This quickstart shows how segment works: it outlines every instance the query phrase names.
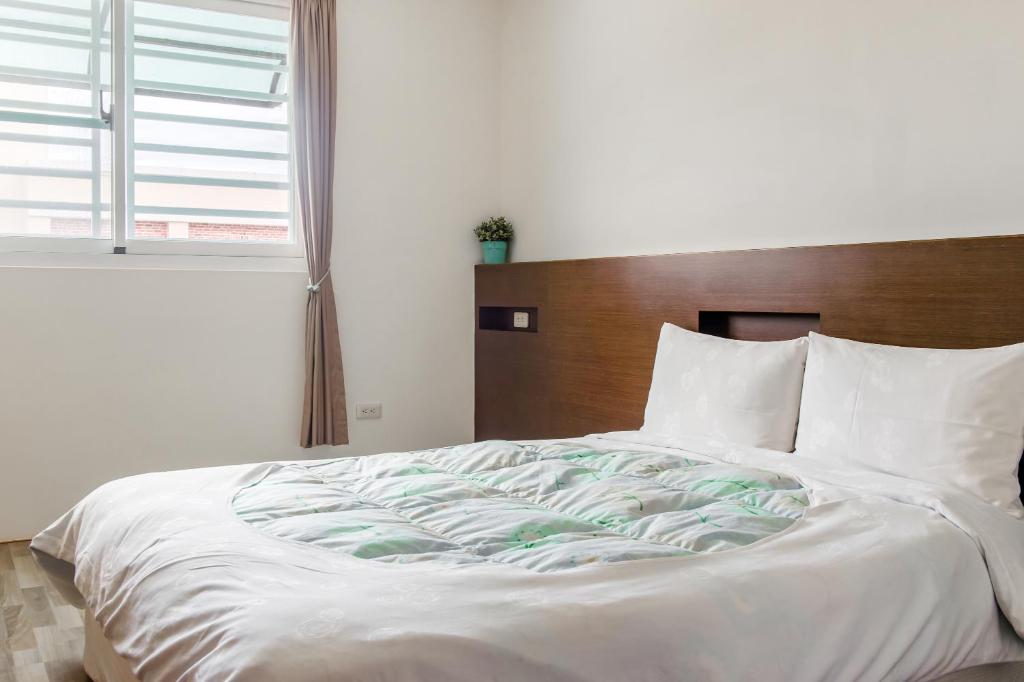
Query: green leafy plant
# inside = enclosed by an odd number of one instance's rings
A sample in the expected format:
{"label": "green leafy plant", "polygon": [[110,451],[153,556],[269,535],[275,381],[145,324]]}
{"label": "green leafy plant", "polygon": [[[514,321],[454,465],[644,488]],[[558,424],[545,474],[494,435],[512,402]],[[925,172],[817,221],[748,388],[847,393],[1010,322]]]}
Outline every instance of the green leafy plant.
{"label": "green leafy plant", "polygon": [[481,223],[473,230],[479,242],[492,241],[509,241],[512,239],[514,232],[512,225],[504,216],[492,217]]}

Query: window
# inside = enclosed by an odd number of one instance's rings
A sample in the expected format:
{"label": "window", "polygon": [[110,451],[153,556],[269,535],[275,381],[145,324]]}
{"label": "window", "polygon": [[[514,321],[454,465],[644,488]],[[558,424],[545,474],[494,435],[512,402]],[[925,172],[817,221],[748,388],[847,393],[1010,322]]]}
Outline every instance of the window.
{"label": "window", "polygon": [[42,5],[31,2],[4,2],[0,7],[0,79],[3,83],[0,115],[0,232],[11,234],[80,237],[110,238],[110,142],[109,121],[103,116],[101,97],[110,90],[109,47],[109,11],[105,18],[98,4],[85,1]]}
{"label": "window", "polygon": [[0,19],[0,234],[45,244],[44,250],[61,250],[65,247],[147,253],[296,254],[291,215],[287,8],[265,2],[227,0],[1,0]]}

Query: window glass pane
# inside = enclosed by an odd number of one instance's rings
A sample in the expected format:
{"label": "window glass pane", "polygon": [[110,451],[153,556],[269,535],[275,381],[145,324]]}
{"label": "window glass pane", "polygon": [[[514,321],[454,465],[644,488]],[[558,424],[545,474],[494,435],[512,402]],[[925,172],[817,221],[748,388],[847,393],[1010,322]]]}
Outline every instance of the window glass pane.
{"label": "window glass pane", "polygon": [[[92,130],[85,127],[52,125],[47,123],[24,122],[20,120],[11,121],[0,118],[0,133],[6,133],[11,135],[24,134],[32,136],[43,136],[69,138],[67,146],[75,147],[81,143],[83,149],[89,149]],[[25,157],[27,161],[46,157],[42,155],[34,156],[30,153]],[[56,154],[58,145],[46,145],[54,148],[51,154]],[[84,158],[88,157],[88,150],[84,154],[78,155]]]}
{"label": "window glass pane", "polygon": [[199,241],[275,243],[287,243],[289,236],[289,226],[286,220],[246,217],[201,216],[195,215],[182,216],[155,213],[137,212],[135,219],[135,239],[185,239]]}
{"label": "window glass pane", "polygon": [[[87,39],[60,40],[56,46],[51,43],[35,43],[29,41],[45,39],[45,34],[38,32],[26,32],[10,33],[6,30],[0,28],[0,54],[7,69],[28,70],[30,74],[40,73],[59,78],[88,82],[90,63],[88,57],[90,45]],[[67,47],[63,42],[77,44],[81,43],[80,47]]]}
{"label": "window glass pane", "polygon": [[[286,68],[275,62],[252,58],[237,59],[233,57],[212,56],[196,50],[159,48],[136,55],[136,78],[145,81],[159,81],[167,84],[171,83],[188,88],[225,88],[246,93],[236,96],[248,96],[257,103],[262,95],[269,94],[276,81],[280,83],[279,92],[284,86],[286,75],[272,67]],[[246,66],[235,66],[236,62],[244,64],[260,64],[263,68],[253,68]],[[170,76],[174,76],[172,81],[162,80]],[[196,61],[183,61],[193,57]],[[208,68],[212,63],[216,68]]]}
{"label": "window glass pane", "polygon": [[[91,199],[91,178],[39,177],[20,176],[20,185],[17,192],[23,199],[35,202],[42,203],[57,197],[61,202],[88,205]],[[15,180],[8,185],[9,188],[19,181]],[[32,215],[40,215],[38,211]]]}
{"label": "window glass pane", "polygon": [[[135,123],[135,140],[139,143],[162,143],[169,139],[187,141],[187,145],[214,148],[225,148],[261,152],[288,153],[288,131],[265,130],[237,127],[226,127],[194,123],[186,123],[174,121],[137,119]],[[253,170],[260,170],[258,164]]]}
{"label": "window glass pane", "polygon": [[[89,86],[77,84],[73,87],[51,87],[46,80],[40,79],[38,83],[28,82],[19,82],[5,73],[0,101],[0,109],[12,111],[31,111],[66,114],[89,115],[92,111],[93,94]],[[104,92],[103,97],[105,111],[109,111],[109,92]],[[6,59],[0,56],[0,73],[4,73],[3,63]],[[109,88],[109,80],[101,82],[101,87]],[[11,82],[17,82],[17,89],[7,84]]]}
{"label": "window glass pane", "polygon": [[142,0],[134,1],[134,39],[132,59],[135,80],[132,151],[135,220],[127,236],[140,239],[184,239],[214,241],[292,242],[288,218],[290,209],[287,86],[287,21]]}
{"label": "window glass pane", "polygon": [[110,133],[101,108],[109,106],[109,11],[100,0],[48,0],[44,2],[21,2],[0,6],[0,230],[4,234],[44,236],[109,237],[110,171]]}
{"label": "window glass pane", "polygon": [[4,31],[30,29],[35,29],[59,36],[78,36],[89,38],[92,20],[92,8],[89,2],[78,2],[64,3],[48,2],[46,3],[32,3],[33,7],[0,5],[0,20],[4,25]]}
{"label": "window glass pane", "polygon": [[[222,201],[226,191],[237,201],[234,208],[243,208],[246,212],[259,211],[269,214],[279,214],[281,206],[287,206],[287,190],[283,188],[224,187],[220,185],[192,183],[190,178],[176,178],[183,184],[175,184],[181,189],[177,196],[168,196],[167,183],[156,181],[146,181],[154,176],[137,175],[135,190],[135,200],[137,205],[146,206],[165,206],[174,210],[191,208],[196,210],[197,217],[202,217],[204,209],[209,211],[232,210]],[[172,176],[155,176],[161,179],[169,178]],[[268,219],[278,215],[267,215]],[[208,212],[204,215],[213,215]]]}
{"label": "window glass pane", "polygon": [[222,157],[200,154],[177,153],[160,151],[142,151],[136,150],[135,155],[136,174],[152,173],[173,176],[194,176],[198,175],[230,179],[257,180],[287,182],[288,164],[287,160],[268,160],[232,157]]}

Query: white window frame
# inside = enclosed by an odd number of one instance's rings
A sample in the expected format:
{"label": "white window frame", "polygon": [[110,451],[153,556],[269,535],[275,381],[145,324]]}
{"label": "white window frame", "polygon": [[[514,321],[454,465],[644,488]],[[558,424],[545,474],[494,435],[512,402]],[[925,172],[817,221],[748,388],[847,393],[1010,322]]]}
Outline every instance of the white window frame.
{"label": "white window frame", "polygon": [[[21,174],[92,178],[92,203],[32,202],[45,209],[92,210],[94,231],[99,229],[101,209],[110,209],[111,237],[75,237],[20,235],[0,235],[0,253],[42,253],[210,256],[231,256],[285,258],[304,258],[302,237],[294,205],[294,177],[292,153],[292,110],[287,124],[251,123],[197,116],[134,113],[134,53],[145,53],[147,48],[135,48],[133,0],[110,0],[111,24],[112,120],[101,123],[98,70],[85,79],[94,94],[92,108],[54,105],[55,113],[0,113],[5,120],[94,128],[92,139],[83,138],[80,144],[93,147],[94,170],[99,168],[100,129],[112,130],[112,187],[110,204],[100,203],[101,178],[95,173],[49,169],[6,169]],[[136,148],[175,152],[195,149],[185,145],[135,144],[133,118],[142,118],[259,129],[268,128],[289,132],[288,153],[252,152],[223,149],[224,155],[288,160],[288,182],[282,183],[195,177],[174,178],[173,183],[188,179],[190,185],[288,189],[289,211],[279,212],[134,205],[134,181],[167,181],[169,176],[134,174],[134,152]],[[141,207],[148,213],[189,216],[287,219],[291,243],[270,243],[167,239],[140,239],[128,237],[128,226],[134,224],[134,213]],[[279,19],[288,12],[285,0],[158,0],[165,3],[223,11],[235,11],[243,7],[250,13]],[[92,31],[70,30],[68,39],[32,36],[25,38],[36,42],[60,44],[75,42],[86,48],[84,37],[89,39],[94,56],[100,49],[102,25],[97,26],[101,0],[92,0],[92,11],[47,5],[44,0],[38,4],[58,13],[88,14],[94,18]],[[219,63],[230,60],[188,54],[185,59]],[[211,94],[252,95],[247,93],[208,88]],[[267,95],[290,104],[291,87],[284,95]],[[287,67],[266,67],[273,70],[287,71]],[[149,81],[145,84],[176,87]],[[38,72],[24,77],[49,75]],[[158,20],[146,19],[148,23],[159,24]]]}

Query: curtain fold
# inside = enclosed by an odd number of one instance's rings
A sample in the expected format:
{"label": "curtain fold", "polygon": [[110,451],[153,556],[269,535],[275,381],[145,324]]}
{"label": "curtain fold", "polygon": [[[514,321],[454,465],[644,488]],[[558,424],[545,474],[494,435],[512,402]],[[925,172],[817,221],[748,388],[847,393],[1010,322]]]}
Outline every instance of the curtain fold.
{"label": "curtain fold", "polygon": [[333,189],[337,79],[336,0],[291,0],[290,48],[295,181],[295,196],[304,242],[309,279],[306,315],[305,384],[300,443],[302,447],[348,443],[347,417],[339,331],[333,286],[330,271],[333,223]]}

